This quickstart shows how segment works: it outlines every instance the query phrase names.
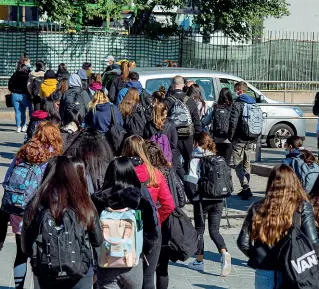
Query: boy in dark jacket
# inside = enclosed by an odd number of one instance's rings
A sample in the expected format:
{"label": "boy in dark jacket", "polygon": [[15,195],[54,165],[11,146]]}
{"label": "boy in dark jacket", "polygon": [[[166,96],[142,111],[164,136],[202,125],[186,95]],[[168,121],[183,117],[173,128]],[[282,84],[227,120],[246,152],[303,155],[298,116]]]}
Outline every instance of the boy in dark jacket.
{"label": "boy in dark jacket", "polygon": [[[188,173],[191,157],[193,150],[194,135],[186,136],[178,136],[177,150],[178,154],[173,154],[173,164],[177,164],[176,171],[179,176],[183,181],[184,175]],[[168,118],[170,115],[170,111],[174,104],[174,99],[169,97],[172,96],[177,99],[181,100],[183,102],[187,94],[183,91],[185,84],[184,78],[181,76],[174,76],[172,83],[172,91],[168,97],[167,96],[164,100],[168,108]],[[191,115],[193,125],[194,125],[195,134],[199,134],[202,130],[202,127],[198,111],[197,106],[193,98],[189,98],[186,104],[188,108]],[[184,161],[184,166],[182,166],[180,159],[181,154]]]}
{"label": "boy in dark jacket", "polygon": [[242,191],[237,195],[242,197],[243,200],[248,200],[252,195],[250,187],[250,157],[252,146],[252,139],[245,138],[245,134],[243,131],[242,119],[243,111],[245,103],[250,104],[256,103],[255,99],[247,95],[248,87],[247,83],[243,82],[238,82],[235,86],[235,92],[238,96],[232,107],[231,113],[231,117],[229,135],[229,140],[232,142],[234,151],[233,154],[236,173],[242,187]]}

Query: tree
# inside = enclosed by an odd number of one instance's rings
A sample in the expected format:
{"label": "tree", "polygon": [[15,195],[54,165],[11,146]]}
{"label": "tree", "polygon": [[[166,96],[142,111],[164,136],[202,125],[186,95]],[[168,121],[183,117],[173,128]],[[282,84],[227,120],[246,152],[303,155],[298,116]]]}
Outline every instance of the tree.
{"label": "tree", "polygon": [[[219,31],[234,39],[251,38],[260,29],[263,19],[270,17],[281,17],[289,14],[287,0],[193,0],[193,5],[196,13],[195,22],[201,27],[201,33],[207,36],[212,33]],[[52,21],[56,21],[63,24],[68,28],[75,28],[77,22],[76,20],[80,12],[84,24],[95,18],[99,18],[105,22],[107,13],[116,19],[120,17],[121,13],[121,7],[129,4],[130,0],[43,0],[39,2],[40,13],[46,13]],[[134,3],[138,12],[135,23],[134,31],[141,33],[152,30],[154,25],[157,36],[161,28],[158,23],[152,23],[151,18],[152,11],[156,5],[161,5],[164,9],[168,10],[175,6],[182,7],[186,7],[187,0],[135,0]],[[166,25],[163,31],[166,33],[173,33],[177,29],[176,25]]]}

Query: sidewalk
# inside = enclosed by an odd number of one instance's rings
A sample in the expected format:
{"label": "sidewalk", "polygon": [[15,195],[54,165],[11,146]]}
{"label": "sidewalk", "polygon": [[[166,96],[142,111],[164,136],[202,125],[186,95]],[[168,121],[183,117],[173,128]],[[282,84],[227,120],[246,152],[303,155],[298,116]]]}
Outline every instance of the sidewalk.
{"label": "sidewalk", "polygon": [[[228,249],[232,256],[232,272],[228,277],[224,278],[220,277],[220,257],[215,246],[208,236],[208,231],[205,232],[205,272],[204,274],[188,269],[187,264],[190,260],[184,263],[171,263],[169,267],[170,284],[169,289],[185,289],[202,288],[206,289],[210,288],[219,289],[227,288],[234,289],[250,289],[254,288],[254,271],[247,267],[247,259],[238,249],[236,243],[237,237],[242,225],[247,210],[252,203],[262,198],[266,186],[267,178],[254,175],[252,175],[251,186],[254,196],[248,201],[243,201],[235,194],[239,192],[240,188],[237,178],[233,172],[234,187],[235,187],[234,195],[227,199],[231,228],[228,227],[226,220],[223,215],[221,226],[221,232],[227,245]],[[6,122],[1,120],[0,127],[0,182],[2,182],[7,169],[13,158],[13,153],[17,152],[23,140],[23,134],[18,134],[13,131],[15,127],[13,121]],[[11,228],[9,226],[9,232],[3,249],[0,253],[0,289],[14,288],[13,269],[12,271],[16,248],[13,234],[10,232]],[[24,289],[34,289],[33,284],[29,268]],[[187,205],[184,209],[188,216],[192,218],[192,205]],[[0,198],[3,196],[2,188],[0,185]]]}

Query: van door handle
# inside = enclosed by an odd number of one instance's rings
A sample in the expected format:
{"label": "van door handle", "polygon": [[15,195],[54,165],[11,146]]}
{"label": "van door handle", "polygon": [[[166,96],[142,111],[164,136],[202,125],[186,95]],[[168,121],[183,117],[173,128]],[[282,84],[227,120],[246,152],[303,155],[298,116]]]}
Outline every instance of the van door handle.
{"label": "van door handle", "polygon": [[267,115],[269,115],[265,112],[263,112],[263,117],[266,118],[267,118]]}

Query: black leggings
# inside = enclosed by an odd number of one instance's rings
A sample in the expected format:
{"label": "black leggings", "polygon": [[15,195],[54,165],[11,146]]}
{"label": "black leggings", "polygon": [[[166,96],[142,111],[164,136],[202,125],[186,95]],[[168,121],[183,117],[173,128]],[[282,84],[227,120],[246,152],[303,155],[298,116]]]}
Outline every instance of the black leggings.
{"label": "black leggings", "polygon": [[166,289],[168,288],[169,280],[168,272],[169,258],[169,251],[168,247],[162,247],[161,250],[157,268],[156,271],[156,289]]}
{"label": "black leggings", "polygon": [[143,289],[155,289],[154,282],[154,277],[156,268],[158,263],[159,257],[161,250],[161,246],[162,242],[161,235],[158,241],[153,250],[149,254],[145,254],[145,256],[148,262],[148,264],[147,264],[144,259],[143,278]]}
{"label": "black leggings", "polygon": [[207,215],[208,217],[208,226],[210,238],[211,238],[220,252],[222,249],[226,249],[226,245],[222,236],[219,231],[222,214],[223,208],[223,201],[222,200],[218,201],[210,201],[196,202],[194,205],[194,216],[195,228],[199,235],[198,247],[196,255],[204,255],[204,241],[205,221]]}
{"label": "black leggings", "polygon": [[24,285],[25,278],[27,270],[27,261],[28,257],[22,252],[21,243],[21,235],[15,234],[16,240],[17,252],[14,264],[14,274],[15,284],[15,288],[22,289],[23,289]]}
{"label": "black leggings", "polygon": [[230,166],[232,154],[233,154],[233,148],[232,143],[216,143],[217,153],[217,155],[224,157],[225,160],[228,166]]}

